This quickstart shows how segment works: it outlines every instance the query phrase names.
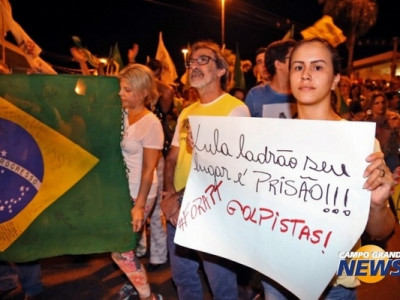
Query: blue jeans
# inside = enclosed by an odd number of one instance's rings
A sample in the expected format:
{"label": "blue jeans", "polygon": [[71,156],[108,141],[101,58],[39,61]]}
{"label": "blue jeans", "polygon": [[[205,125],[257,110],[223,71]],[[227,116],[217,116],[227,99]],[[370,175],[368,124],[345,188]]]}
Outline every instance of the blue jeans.
{"label": "blue jeans", "polygon": [[41,267],[38,262],[20,263],[11,264],[3,261],[0,265],[0,291],[5,291],[13,289],[17,287],[19,281],[24,292],[26,296],[33,296],[38,294],[42,292],[43,286],[41,280]]}
{"label": "blue jeans", "polygon": [[18,275],[15,268],[7,262],[0,262],[0,292],[3,292],[15,289],[18,285]]}
{"label": "blue jeans", "polygon": [[328,287],[325,291],[321,297],[321,299],[326,300],[356,300],[357,298],[357,289],[355,288],[347,288],[339,285],[334,287],[332,286]]}
{"label": "blue jeans", "polygon": [[167,225],[167,238],[172,278],[177,288],[178,296],[179,300],[203,300],[203,290],[199,270],[200,263],[201,261],[213,295],[213,300],[238,300],[238,294],[236,274],[233,270],[232,266],[232,262],[223,258],[209,254],[197,251],[175,244],[174,239],[176,229],[169,222]]}
{"label": "blue jeans", "polygon": [[[294,300],[298,298],[287,290],[275,282],[269,279],[261,280],[264,290],[264,294],[265,300],[288,300],[286,299]],[[331,286],[327,287],[319,299],[322,300],[357,300],[357,292],[356,288],[347,288],[340,286]]]}

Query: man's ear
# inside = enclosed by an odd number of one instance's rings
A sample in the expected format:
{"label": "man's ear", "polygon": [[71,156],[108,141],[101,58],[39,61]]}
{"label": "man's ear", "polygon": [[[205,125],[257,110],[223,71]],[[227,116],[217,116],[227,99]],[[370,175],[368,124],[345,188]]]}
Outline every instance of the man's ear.
{"label": "man's ear", "polygon": [[282,64],[279,60],[275,60],[274,63],[275,68],[276,70],[279,69],[280,65]]}
{"label": "man's ear", "polygon": [[226,73],[226,69],[218,69],[218,71],[217,75],[219,78],[223,77]]}

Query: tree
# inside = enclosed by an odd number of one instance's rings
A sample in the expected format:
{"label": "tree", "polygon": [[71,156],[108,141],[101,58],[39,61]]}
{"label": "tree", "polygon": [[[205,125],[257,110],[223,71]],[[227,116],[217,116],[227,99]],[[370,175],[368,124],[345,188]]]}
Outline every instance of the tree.
{"label": "tree", "polygon": [[324,4],[323,13],[329,15],[333,18],[336,25],[341,28],[344,34],[347,38],[346,43],[346,48],[348,52],[348,58],[346,72],[349,76],[352,72],[353,58],[356,39],[364,35],[375,25],[377,18],[378,8],[375,0],[319,0],[319,4]]}

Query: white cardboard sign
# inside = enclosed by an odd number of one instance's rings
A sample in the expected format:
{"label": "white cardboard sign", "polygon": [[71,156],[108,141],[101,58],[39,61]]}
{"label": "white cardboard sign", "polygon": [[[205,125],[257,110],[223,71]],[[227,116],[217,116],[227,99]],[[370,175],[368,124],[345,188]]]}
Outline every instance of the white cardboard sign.
{"label": "white cardboard sign", "polygon": [[375,124],[370,122],[322,121],[235,117],[194,117],[189,117],[195,145],[190,173],[180,213],[175,239],[177,244],[227,258],[248,266],[272,278],[302,299],[317,299],[336,273],[339,260],[338,252],[350,250],[357,241],[365,228],[369,210],[370,192],[362,188],[365,181],[363,173],[367,165],[365,159],[374,149]]}

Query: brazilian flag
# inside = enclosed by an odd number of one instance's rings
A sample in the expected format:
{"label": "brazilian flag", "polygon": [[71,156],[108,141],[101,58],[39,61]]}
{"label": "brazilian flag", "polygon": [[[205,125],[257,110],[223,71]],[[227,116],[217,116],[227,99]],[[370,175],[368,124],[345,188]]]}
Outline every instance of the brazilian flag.
{"label": "brazilian flag", "polygon": [[12,75],[0,75],[0,260],[19,262],[30,261],[42,258],[70,254],[86,254],[116,251],[121,252],[131,250],[136,244],[137,237],[132,231],[130,213],[132,205],[120,146],[121,132],[121,107],[118,95],[119,85],[117,78],[102,76],[50,75],[36,75],[14,74]]}

